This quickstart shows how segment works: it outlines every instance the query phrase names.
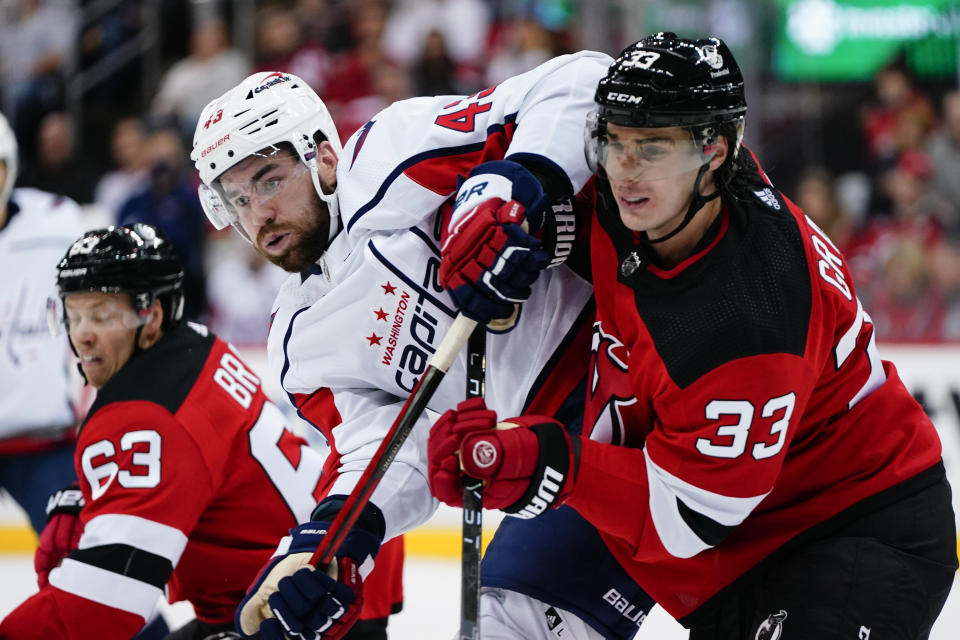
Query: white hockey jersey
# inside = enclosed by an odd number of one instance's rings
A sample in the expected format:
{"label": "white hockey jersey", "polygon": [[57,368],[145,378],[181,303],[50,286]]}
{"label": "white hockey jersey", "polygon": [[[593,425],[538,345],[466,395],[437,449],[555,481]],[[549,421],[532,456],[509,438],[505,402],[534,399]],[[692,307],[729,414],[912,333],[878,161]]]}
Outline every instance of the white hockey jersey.
{"label": "white hockey jersey", "polygon": [[52,336],[46,322],[46,299],[56,296],[56,266],[70,245],[83,231],[79,206],[70,199],[34,189],[14,189],[8,208],[9,221],[0,231],[0,325],[0,440],[25,435],[42,435],[43,431],[60,429],[75,423],[76,418],[71,400],[70,371],[72,359],[65,335]]}
{"label": "white hockey jersey", "polygon": [[[456,193],[457,179],[482,161],[528,156],[552,163],[570,182],[572,193],[580,190],[591,175],[583,153],[583,128],[596,86],[612,60],[602,53],[585,52],[553,59],[531,71],[474,95],[419,98],[398,102],[376,115],[346,142],[337,170],[341,220],[345,226],[311,273],[291,275],[277,297],[268,344],[271,371],[280,372],[282,387],[302,417],[325,433],[332,449],[325,470],[327,496],[350,493],[457,313],[454,304],[438,282],[440,223],[438,209]],[[564,265],[541,274],[514,330],[487,338],[487,405],[504,415],[518,415],[539,394],[561,394],[586,371],[586,359],[571,366],[564,363],[592,295],[589,284]],[[465,354],[460,355],[373,495],[371,501],[385,513],[388,539],[423,523],[437,506],[428,488],[426,441],[433,419],[465,397]]]}

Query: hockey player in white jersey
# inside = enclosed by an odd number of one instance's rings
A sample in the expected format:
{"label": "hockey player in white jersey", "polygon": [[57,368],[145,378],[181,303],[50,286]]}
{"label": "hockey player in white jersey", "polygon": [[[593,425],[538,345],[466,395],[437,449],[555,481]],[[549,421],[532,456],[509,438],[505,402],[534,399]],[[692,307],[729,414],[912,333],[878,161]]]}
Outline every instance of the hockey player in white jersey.
{"label": "hockey player in white jersey", "polygon": [[[232,225],[267,258],[293,273],[283,286],[274,307],[268,349],[271,369],[300,415],[324,433],[331,446],[325,488],[311,524],[292,531],[238,610],[237,626],[245,635],[339,638],[350,628],[362,598],[362,581],[382,542],[422,524],[437,507],[428,487],[426,440],[432,420],[464,398],[466,369],[463,355],[455,362],[378,487],[359,522],[339,550],[332,575],[302,569],[370,459],[455,316],[456,305],[438,281],[442,241],[452,233],[468,233],[477,205],[497,196],[509,203],[489,214],[526,219],[541,240],[520,230],[501,239],[505,268],[529,271],[531,292],[512,331],[487,337],[486,403],[500,411],[538,406],[551,415],[580,415],[592,309],[590,283],[563,261],[574,226],[568,203],[591,176],[582,152],[582,131],[596,84],[612,60],[601,53],[584,52],[554,59],[535,69],[471,96],[416,97],[387,107],[351,136],[344,148],[324,104],[300,78],[280,72],[256,74],[207,106],[198,122],[192,155],[203,182],[199,192],[208,216],[217,229]],[[612,560],[596,533],[571,512],[561,512],[547,529],[542,518],[503,525],[485,557],[481,623],[483,638],[631,638],[652,603]],[[533,282],[544,262],[558,262]],[[503,291],[505,307],[516,293]]]}
{"label": "hockey player in white jersey", "polygon": [[38,534],[44,529],[48,496],[75,481],[73,454],[76,439],[75,392],[78,386],[70,383],[71,354],[65,337],[52,337],[45,324],[47,299],[55,296],[55,263],[82,229],[79,206],[69,198],[29,188],[13,188],[16,180],[18,147],[13,133],[5,118],[0,114],[0,273],[4,274],[0,280],[0,485],[23,507]]}

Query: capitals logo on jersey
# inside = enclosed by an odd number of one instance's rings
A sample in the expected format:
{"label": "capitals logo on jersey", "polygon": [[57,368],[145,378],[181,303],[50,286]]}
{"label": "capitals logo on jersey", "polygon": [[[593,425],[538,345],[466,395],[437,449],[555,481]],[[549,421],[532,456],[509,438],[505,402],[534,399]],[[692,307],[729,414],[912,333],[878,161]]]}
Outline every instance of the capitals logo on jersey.
{"label": "capitals logo on jersey", "polygon": [[637,404],[637,400],[633,394],[628,376],[628,350],[617,337],[605,331],[601,322],[596,322],[593,329],[589,385],[587,392],[586,418],[585,425],[593,424],[589,436],[593,440],[621,445],[624,439],[624,410]]}

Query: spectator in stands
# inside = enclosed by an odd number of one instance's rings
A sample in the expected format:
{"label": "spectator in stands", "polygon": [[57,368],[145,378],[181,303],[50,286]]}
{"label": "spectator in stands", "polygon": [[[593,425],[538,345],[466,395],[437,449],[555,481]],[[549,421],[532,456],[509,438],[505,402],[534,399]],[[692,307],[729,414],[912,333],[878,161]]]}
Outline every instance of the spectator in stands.
{"label": "spectator in stands", "polygon": [[[270,263],[238,234],[223,234],[208,245],[208,256],[211,267],[207,282],[207,293],[210,310],[210,328],[223,339],[235,345],[266,345],[272,304],[281,285],[288,275],[284,270]],[[241,290],[244,295],[236,295]]]}
{"label": "spectator in stands", "polygon": [[841,207],[835,188],[833,178],[827,170],[821,167],[810,167],[802,173],[795,189],[796,203],[827,235],[843,251],[853,230],[852,221]]}
{"label": "spectator in stands", "polygon": [[903,240],[917,241],[927,253],[934,251],[943,241],[944,233],[941,218],[949,208],[949,204],[929,189],[932,167],[928,157],[921,152],[912,151],[902,155],[894,168],[884,174],[881,187],[892,203],[891,216],[874,216],[850,241],[847,251],[848,266],[859,285],[858,289],[865,305],[873,309],[873,298],[882,292],[884,273],[888,261]]}
{"label": "spectator in stands", "polygon": [[948,202],[936,191],[931,188],[935,170],[929,156],[921,151],[908,151],[901,155],[894,170],[887,174],[884,181],[886,190],[893,204],[893,215],[896,221],[924,228],[929,225],[928,221],[935,221],[938,226],[944,226],[955,220],[957,203]]}
{"label": "spectator in stands", "polygon": [[405,69],[390,63],[384,63],[373,68],[370,73],[372,92],[368,95],[355,98],[341,105],[338,109],[336,123],[342,138],[342,142],[346,142],[350,135],[362,126],[380,111],[396,101],[410,97],[410,84],[409,77]]}
{"label": "spectator in stands", "polygon": [[152,106],[153,113],[158,116],[176,118],[184,139],[190,139],[199,114],[208,101],[240,82],[248,73],[249,65],[242,53],[230,47],[227,26],[222,20],[212,18],[203,21],[192,28],[189,55],[173,65],[161,80],[160,87]]}
{"label": "spectator in stands", "polygon": [[305,41],[297,21],[297,15],[291,10],[280,7],[268,7],[259,16],[257,31],[257,58],[254,71],[281,71],[296,75],[308,83],[318,93],[324,93],[330,63],[329,54],[316,42]]}
{"label": "spectator in stands", "polygon": [[[944,96],[942,103],[943,126],[930,136],[927,149],[933,167],[933,188],[937,191],[948,201],[960,207],[960,91],[951,91]],[[952,234],[960,234],[960,221],[955,217],[951,220],[945,221]]]}
{"label": "spectator in stands", "polygon": [[459,65],[469,65],[484,62],[491,21],[488,3],[481,0],[398,0],[389,15],[384,36],[384,49],[391,58],[402,65],[411,66],[421,51],[424,41],[430,32],[439,31],[445,38],[451,58]]}
{"label": "spectator in stands", "polygon": [[862,126],[870,160],[878,163],[895,159],[901,152],[916,147],[919,138],[930,131],[935,121],[935,112],[928,98],[915,89],[905,68],[901,64],[893,63],[881,69],[874,78],[875,92],[875,101],[863,109]]}
{"label": "spectator in stands", "polygon": [[184,288],[186,295],[184,314],[188,319],[203,320],[206,314],[206,295],[204,263],[205,224],[203,214],[191,173],[187,170],[185,153],[179,134],[172,129],[160,129],[149,136],[147,146],[150,158],[150,176],[147,186],[122,205],[115,223],[121,225],[143,222],[157,226],[166,234],[177,251],[185,268]]}
{"label": "spectator in stands", "polygon": [[945,309],[944,314],[942,333],[942,340],[960,341],[960,242],[955,239],[942,242],[937,249],[930,254],[930,263],[931,275],[943,296]]}
{"label": "spectator in stands", "polygon": [[554,56],[554,44],[550,32],[533,17],[521,17],[505,25],[499,42],[494,46],[486,73],[486,84],[491,85],[496,84],[507,78],[529,70]]}
{"label": "spectator in stands", "polygon": [[[375,112],[359,108],[378,94],[376,74],[380,72],[399,69],[385,53],[382,44],[382,39],[389,6],[382,0],[362,0],[351,6],[350,29],[354,44],[349,51],[336,57],[331,68],[324,100],[344,141],[352,134],[358,123],[362,125],[367,116]],[[347,107],[353,100],[359,102]],[[344,115],[345,110],[349,111],[349,115]]]}
{"label": "spectator in stands", "polygon": [[87,158],[82,158],[77,154],[74,124],[65,113],[57,111],[46,115],[41,122],[37,137],[37,160],[23,172],[21,185],[66,195],[81,205],[92,203],[93,199],[93,190],[99,175]]}
{"label": "spectator in stands", "polygon": [[[43,115],[63,107],[63,83],[74,44],[77,24],[75,2],[52,2],[48,0],[20,0],[6,4],[3,18],[0,22],[0,84],[5,94],[5,111],[9,114],[17,138],[22,141],[34,140]],[[34,159],[28,149],[23,159],[29,163]]]}
{"label": "spectator in stands", "polygon": [[428,33],[423,42],[423,46],[419,56],[411,68],[412,81],[414,94],[421,96],[468,93],[469,91],[460,92],[457,88],[456,75],[456,65],[449,54],[444,36],[440,31],[435,30]]}
{"label": "spectator in stands", "polygon": [[300,36],[303,42],[309,44],[327,48],[327,43],[340,18],[345,2],[334,0],[295,0],[293,8],[294,19],[300,30]]}
{"label": "spectator in stands", "polygon": [[111,222],[116,219],[122,206],[132,195],[145,189],[149,181],[150,167],[150,158],[146,147],[147,133],[141,120],[135,117],[129,117],[119,120],[114,126],[111,138],[111,150],[115,168],[104,175],[97,184],[94,194],[94,201]]}
{"label": "spectator in stands", "polygon": [[943,297],[931,275],[931,266],[923,243],[915,238],[900,236],[893,241],[881,266],[880,278],[869,284],[874,289],[870,304],[870,313],[876,329],[878,340],[889,342],[932,342],[942,340],[945,309]]}

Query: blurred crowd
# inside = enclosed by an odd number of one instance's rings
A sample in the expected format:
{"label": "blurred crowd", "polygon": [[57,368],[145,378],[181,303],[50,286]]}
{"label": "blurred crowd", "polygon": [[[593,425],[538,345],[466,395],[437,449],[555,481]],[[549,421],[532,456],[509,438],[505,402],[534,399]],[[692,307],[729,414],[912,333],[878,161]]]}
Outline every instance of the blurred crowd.
{"label": "blurred crowd", "polygon": [[[230,233],[215,233],[206,223],[196,195],[197,178],[188,157],[194,125],[203,106],[254,71],[281,70],[299,75],[323,96],[344,140],[376,112],[396,100],[418,95],[473,93],[562,53],[577,49],[575,0],[307,0],[228,2],[209,0],[0,0],[0,106],[14,126],[22,150],[20,186],[32,186],[69,196],[85,206],[91,226],[146,221],[162,227],[182,253],[188,269],[187,316],[207,322],[224,338],[239,344],[265,340],[270,302],[284,275]],[[871,98],[859,115],[859,129],[838,143],[862,146],[862,167],[833,176],[825,166],[805,166],[793,175],[770,174],[827,233],[847,256],[862,301],[873,317],[880,341],[960,341],[960,91],[930,95],[918,89],[904,67],[893,63],[876,74]],[[143,55],[126,58],[122,55],[141,40],[160,62],[155,82],[144,73]],[[239,46],[234,12],[247,5],[253,8],[252,32],[248,46]],[[136,39],[157,24],[163,25],[155,40]],[[757,128],[748,115],[747,144]],[[79,123],[74,106],[79,95],[83,106]]]}
{"label": "blurred crowd", "polygon": [[902,64],[894,63],[882,68],[874,77],[874,96],[859,112],[860,135],[849,134],[850,139],[863,145],[864,168],[835,177],[821,167],[806,167],[797,178],[793,195],[797,203],[834,241],[846,257],[861,301],[872,317],[880,340],[906,342],[960,341],[960,91],[950,90],[937,99],[919,90]]}

